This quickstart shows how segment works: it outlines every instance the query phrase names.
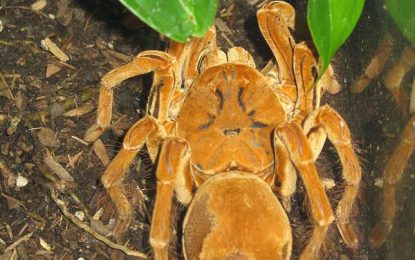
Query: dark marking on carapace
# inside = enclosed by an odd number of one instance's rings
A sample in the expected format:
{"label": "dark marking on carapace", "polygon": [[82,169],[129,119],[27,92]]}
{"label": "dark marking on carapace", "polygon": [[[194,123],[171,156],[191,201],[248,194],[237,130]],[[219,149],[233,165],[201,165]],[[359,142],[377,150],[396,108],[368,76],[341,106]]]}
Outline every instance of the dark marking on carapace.
{"label": "dark marking on carapace", "polygon": [[223,67],[222,69],[223,77],[225,80],[229,80],[228,77],[228,76],[225,69]]}
{"label": "dark marking on carapace", "polygon": [[209,117],[209,121],[206,123],[199,126],[199,130],[207,130],[214,122],[216,118],[216,116],[208,115]]}
{"label": "dark marking on carapace", "polygon": [[226,81],[230,81],[234,80],[236,76],[236,72],[234,67],[232,66],[230,66],[231,71],[230,74],[231,75],[228,75],[227,70],[228,66],[226,66],[222,68],[222,70],[223,76]]}
{"label": "dark marking on carapace", "polygon": [[254,110],[250,111],[247,115],[250,117],[254,116],[256,113],[256,112],[257,111]]}
{"label": "dark marking on carapace", "polygon": [[222,91],[220,89],[216,89],[215,92],[215,93],[219,100],[219,111],[222,111],[224,103],[224,97]]}
{"label": "dark marking on carapace", "polygon": [[229,129],[227,128],[223,130],[224,135],[228,136],[229,135],[239,135],[241,131],[241,129],[239,128],[235,128]]}
{"label": "dark marking on carapace", "polygon": [[231,67],[231,75],[230,80],[234,80],[236,76],[236,71],[234,67],[232,65]]}
{"label": "dark marking on carapace", "polygon": [[264,128],[268,127],[268,124],[262,123],[257,121],[253,121],[252,126],[251,124],[251,128]]}
{"label": "dark marking on carapace", "polygon": [[238,102],[239,106],[242,110],[243,111],[245,112],[246,111],[246,107],[244,101],[243,103],[242,97],[244,90],[244,88],[242,87],[240,87],[238,93]]}

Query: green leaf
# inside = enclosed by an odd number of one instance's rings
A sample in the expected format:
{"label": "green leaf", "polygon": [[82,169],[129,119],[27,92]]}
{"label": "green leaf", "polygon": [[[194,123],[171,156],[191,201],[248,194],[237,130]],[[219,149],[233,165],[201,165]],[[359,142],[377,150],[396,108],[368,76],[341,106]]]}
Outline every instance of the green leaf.
{"label": "green leaf", "polygon": [[338,48],[343,44],[353,30],[361,14],[364,4],[364,0],[308,0],[307,17],[308,24],[314,43],[321,58],[322,63],[322,67],[320,71],[320,75],[325,71]]}
{"label": "green leaf", "polygon": [[415,46],[415,0],[386,0],[386,4],[390,14],[406,38]]}
{"label": "green leaf", "polygon": [[218,0],[120,0],[130,11],[151,27],[159,32],[176,41],[181,42],[186,42],[190,36],[198,37],[202,37],[213,23],[218,5]]}

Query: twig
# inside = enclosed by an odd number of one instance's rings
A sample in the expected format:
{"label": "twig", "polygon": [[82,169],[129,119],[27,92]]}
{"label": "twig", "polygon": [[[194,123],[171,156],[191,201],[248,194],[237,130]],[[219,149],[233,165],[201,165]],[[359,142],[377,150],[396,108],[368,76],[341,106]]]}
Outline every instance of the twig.
{"label": "twig", "polygon": [[90,145],[89,144],[89,143],[80,138],[76,136],[71,136],[71,138],[72,138],[76,141],[86,146]]}
{"label": "twig", "polygon": [[7,252],[15,248],[21,243],[29,239],[29,238],[35,233],[31,232],[27,234],[17,240],[9,246],[6,248],[4,252]]}
{"label": "twig", "polygon": [[117,249],[122,251],[127,255],[140,257],[144,259],[147,259],[147,255],[139,251],[129,249],[126,247],[122,245],[112,242],[112,241],[93,230],[91,227],[77,219],[76,217],[69,212],[65,203],[63,200],[58,199],[56,190],[52,190],[51,193],[51,197],[52,199],[57,205],[60,209],[64,216],[67,218],[74,224],[79,228],[83,229],[83,230],[104,243],[108,246],[112,248]]}

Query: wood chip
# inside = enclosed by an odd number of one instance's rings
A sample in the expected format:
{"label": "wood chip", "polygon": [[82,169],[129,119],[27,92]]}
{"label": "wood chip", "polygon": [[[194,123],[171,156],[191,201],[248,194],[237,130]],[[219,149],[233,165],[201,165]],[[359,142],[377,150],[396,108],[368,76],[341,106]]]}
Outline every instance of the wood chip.
{"label": "wood chip", "polygon": [[94,143],[93,145],[93,149],[98,158],[102,161],[103,165],[106,166],[110,163],[110,159],[109,158],[105,147],[101,139],[97,139]]}
{"label": "wood chip", "polygon": [[9,188],[13,188],[15,185],[17,176],[11,171],[6,162],[2,159],[0,159],[0,172],[2,175],[4,179],[4,183],[6,191],[9,191]]}
{"label": "wood chip", "polygon": [[38,0],[31,5],[31,9],[35,11],[40,11],[46,7],[47,3],[47,1],[45,0]]}
{"label": "wood chip", "polygon": [[73,178],[65,168],[54,160],[53,157],[49,156],[48,157],[44,159],[45,164],[62,180],[70,181],[73,182],[74,180]]}
{"label": "wood chip", "polygon": [[46,241],[41,238],[39,238],[40,245],[46,250],[48,251],[52,251],[51,247]]}
{"label": "wood chip", "polygon": [[132,57],[119,52],[117,52],[113,50],[108,50],[103,52],[105,56],[107,55],[113,57],[117,59],[123,63],[128,63],[132,61]]}
{"label": "wood chip", "polygon": [[52,129],[48,128],[41,128],[37,135],[41,144],[48,147],[54,148],[58,148],[60,145],[59,139],[56,136],[56,134]]}
{"label": "wood chip", "polygon": [[53,63],[48,63],[46,70],[46,78],[48,78],[61,71],[62,68],[59,66]]}
{"label": "wood chip", "polygon": [[6,226],[6,229],[9,236],[10,240],[13,240],[13,233],[10,225],[8,224],[4,225]]}
{"label": "wood chip", "polygon": [[61,116],[65,111],[63,105],[62,105],[58,103],[55,103],[51,105],[50,112],[51,118],[55,119]]}
{"label": "wood chip", "polygon": [[27,107],[28,103],[28,99],[24,93],[23,91],[18,91],[16,95],[16,100],[15,98],[16,106],[20,111],[25,111]]}
{"label": "wood chip", "polygon": [[84,151],[82,151],[78,153],[73,157],[72,157],[69,155],[68,154],[69,160],[69,161],[66,166],[67,169],[70,165],[74,170],[76,164],[81,156],[82,156],[83,152]]}
{"label": "wood chip", "polygon": [[47,37],[45,39],[41,41],[41,43],[42,47],[49,51],[60,60],[64,62],[68,61],[69,59],[69,58],[56,44]]}
{"label": "wood chip", "polygon": [[98,220],[102,217],[103,213],[103,208],[101,208],[92,216],[92,220]]}
{"label": "wood chip", "polygon": [[14,100],[14,96],[11,90],[11,89],[7,83],[5,79],[0,72],[0,96],[3,96],[11,100]]}
{"label": "wood chip", "polygon": [[95,108],[95,106],[91,104],[88,104],[81,106],[66,112],[63,115],[68,117],[81,116],[93,111]]}
{"label": "wood chip", "polygon": [[227,26],[225,22],[220,18],[216,18],[214,22],[215,26],[217,27],[219,31],[227,33],[232,33],[231,29]]}

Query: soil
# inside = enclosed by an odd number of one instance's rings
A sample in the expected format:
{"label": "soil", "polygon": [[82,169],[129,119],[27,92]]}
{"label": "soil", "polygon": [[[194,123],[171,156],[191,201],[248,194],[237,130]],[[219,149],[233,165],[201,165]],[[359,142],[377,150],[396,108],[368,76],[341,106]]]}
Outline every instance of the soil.
{"label": "soil", "polygon": [[[113,159],[121,146],[126,129],[144,115],[152,75],[127,80],[115,92],[112,127],[101,137],[105,150],[81,141],[87,128],[94,122],[99,82],[102,76],[113,68],[129,62],[139,52],[152,49],[163,50],[167,40],[135,18],[116,0],[97,0],[93,1],[67,0],[48,1],[44,8],[35,11],[31,5],[35,1],[21,0],[0,0],[0,228],[0,259],[100,259],[117,258],[121,255],[79,228],[66,218],[51,197],[51,190],[57,190],[58,199],[66,202],[70,213],[84,218],[97,230],[108,235],[108,226],[92,217],[101,206],[108,204],[99,180],[107,162],[105,155]],[[333,62],[338,79],[343,88],[337,95],[324,95],[323,103],[328,103],[344,117],[350,128],[363,169],[362,189],[356,208],[355,224],[359,229],[360,248],[354,251],[347,248],[333,224],[322,259],[415,259],[415,206],[413,202],[415,191],[413,183],[415,164],[412,155],[397,191],[398,211],[395,225],[385,244],[379,249],[370,249],[367,237],[378,216],[380,189],[375,186],[375,180],[381,177],[386,162],[399,141],[400,132],[408,119],[394,102],[383,83],[384,72],[370,84],[364,92],[358,95],[350,93],[348,86],[363,72],[376,50],[377,46],[388,30],[395,40],[394,57],[386,65],[386,72],[400,55],[403,47],[408,44],[393,25],[379,1],[367,1],[363,15],[355,31],[338,53]],[[252,54],[259,69],[270,59],[271,54],[257,27],[255,11],[263,1],[237,1],[223,0],[218,12],[216,24],[225,23],[227,27],[218,26],[218,43],[225,50],[233,46],[242,46]],[[136,215],[126,237],[126,247],[151,253],[148,236],[155,191],[154,167],[144,150],[131,167],[126,182],[132,183],[130,198],[137,200]],[[304,191],[300,182],[289,215],[294,233],[293,259],[297,258],[306,241],[310,228],[304,204]],[[327,144],[317,166],[336,181],[336,187],[328,192],[334,206],[341,191],[341,168],[333,147]],[[296,40],[310,40],[305,21],[305,1],[291,1],[297,12]],[[41,41],[50,38],[70,59],[66,61],[44,48]],[[172,241],[172,255],[181,260],[180,239]],[[176,204],[176,214],[179,224],[185,211],[184,207]],[[404,79],[404,85],[409,91],[413,76],[413,71]],[[110,210],[105,207],[106,213],[101,219],[105,224],[111,217]]]}

